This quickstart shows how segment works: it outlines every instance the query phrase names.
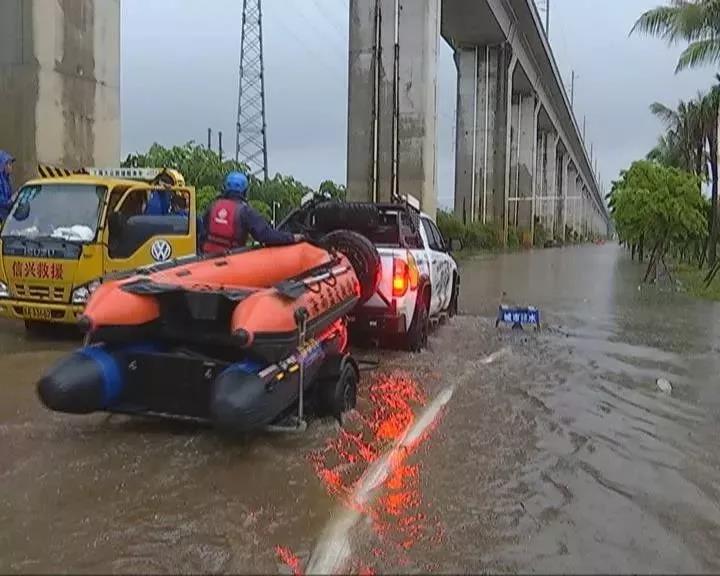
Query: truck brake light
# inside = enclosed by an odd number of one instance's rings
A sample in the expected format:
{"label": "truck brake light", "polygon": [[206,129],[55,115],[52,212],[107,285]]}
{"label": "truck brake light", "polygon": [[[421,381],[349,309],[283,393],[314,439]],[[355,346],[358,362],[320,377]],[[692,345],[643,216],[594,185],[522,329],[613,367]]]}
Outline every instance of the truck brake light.
{"label": "truck brake light", "polygon": [[402,297],[410,290],[417,290],[419,282],[419,270],[413,256],[408,252],[406,257],[408,261],[398,258],[394,259],[393,264],[393,278],[392,285],[394,297]]}
{"label": "truck brake light", "polygon": [[414,257],[409,251],[408,253],[408,261],[409,283],[410,290],[414,290],[418,289],[420,272]]}
{"label": "truck brake light", "polygon": [[394,259],[393,264],[393,274],[392,289],[393,297],[402,297],[407,293],[410,282],[409,268],[406,262],[400,259]]}

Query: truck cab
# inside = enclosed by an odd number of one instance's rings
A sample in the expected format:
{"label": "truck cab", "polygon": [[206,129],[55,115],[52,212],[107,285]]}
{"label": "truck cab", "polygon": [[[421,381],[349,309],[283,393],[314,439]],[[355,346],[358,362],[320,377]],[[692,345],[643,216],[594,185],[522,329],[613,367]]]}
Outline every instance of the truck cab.
{"label": "truck cab", "polygon": [[[196,227],[195,190],[184,185],[184,180],[177,172],[157,169],[85,169],[83,173],[29,181],[19,190],[0,232],[0,316],[23,321],[28,329],[36,323],[75,323],[92,293],[100,284],[105,275],[196,254]],[[157,180],[161,174],[170,175],[173,185],[162,184]],[[161,211],[148,209],[158,197],[163,199]]]}

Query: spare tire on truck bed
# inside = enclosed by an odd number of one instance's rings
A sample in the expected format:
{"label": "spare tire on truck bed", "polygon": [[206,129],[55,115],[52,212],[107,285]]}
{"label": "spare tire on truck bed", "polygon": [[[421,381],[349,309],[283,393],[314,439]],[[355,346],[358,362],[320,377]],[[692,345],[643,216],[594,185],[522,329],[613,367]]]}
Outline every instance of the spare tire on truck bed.
{"label": "spare tire on truck bed", "polygon": [[313,211],[315,228],[321,232],[328,233],[338,230],[350,230],[361,233],[365,233],[375,229],[380,225],[381,217],[379,210],[375,205],[369,203],[328,201],[320,204]]}
{"label": "spare tire on truck bed", "polygon": [[337,230],[324,236],[319,243],[322,247],[328,250],[335,250],[345,255],[353,266],[360,285],[361,292],[359,304],[363,304],[375,294],[380,279],[381,267],[381,260],[378,251],[369,239],[356,232],[348,230]]}

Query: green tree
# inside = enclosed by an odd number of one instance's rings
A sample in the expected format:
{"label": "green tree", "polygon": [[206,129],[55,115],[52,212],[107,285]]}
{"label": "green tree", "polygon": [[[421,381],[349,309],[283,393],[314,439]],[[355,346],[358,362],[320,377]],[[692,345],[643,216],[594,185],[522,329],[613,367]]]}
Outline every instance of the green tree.
{"label": "green tree", "polygon": [[330,195],[334,199],[342,201],[346,201],[346,195],[347,191],[345,185],[338,185],[330,180],[326,180],[321,183],[319,188],[319,192]]}
{"label": "green tree", "polygon": [[664,257],[671,248],[683,251],[703,241],[707,234],[706,203],[698,187],[698,177],[694,174],[648,161],[634,162],[628,170],[622,172],[619,180],[613,183],[608,205],[611,211],[620,240],[628,244],[638,244],[642,238],[653,249],[645,278],[648,279],[660,261],[664,263]]}
{"label": "green tree", "polygon": [[[172,168],[181,172],[186,180],[187,184],[196,188],[196,204],[198,212],[203,212],[217,196],[222,187],[225,176],[232,171],[247,172],[247,166],[232,160],[222,160],[217,153],[191,141],[183,145],[167,148],[155,143],[146,153],[131,155],[122,163],[124,167]],[[277,222],[299,205],[302,197],[312,189],[291,177],[278,174],[271,179],[264,181],[250,177],[249,203],[268,219],[272,219],[272,208],[275,204]],[[345,186],[326,180],[320,186],[320,191],[328,191],[334,198],[345,200]]]}
{"label": "green tree", "polygon": [[129,155],[123,163],[123,167],[142,167],[171,168],[180,171],[184,176],[188,184],[200,189],[207,187],[212,187],[217,190],[221,189],[224,177],[227,173],[235,170],[246,171],[248,167],[232,160],[222,160],[217,153],[191,141],[181,146],[166,148],[156,143],[144,154]]}
{"label": "green tree", "polygon": [[[672,44],[683,43],[687,45],[677,62],[676,71],[708,64],[720,64],[720,0],[669,0],[669,4],[647,11],[637,21],[630,32],[644,33],[661,38]],[[715,265],[718,237],[720,230],[718,223],[718,127],[720,120],[720,99],[717,95],[718,91],[715,87],[702,107],[702,114],[707,124],[706,129],[712,142],[709,153],[713,185],[711,200],[710,236],[708,242],[708,260],[711,266]],[[711,129],[709,123],[714,125]]]}

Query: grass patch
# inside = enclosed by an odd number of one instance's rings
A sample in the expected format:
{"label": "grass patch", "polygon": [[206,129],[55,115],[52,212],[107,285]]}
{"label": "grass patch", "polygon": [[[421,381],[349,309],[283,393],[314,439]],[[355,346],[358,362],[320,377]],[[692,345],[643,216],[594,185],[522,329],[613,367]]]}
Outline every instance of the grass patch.
{"label": "grass patch", "polygon": [[704,281],[708,269],[698,270],[697,266],[685,264],[681,264],[676,266],[674,271],[677,278],[681,281],[683,286],[691,296],[707,300],[716,301],[720,301],[720,275],[717,276],[710,286],[706,287]]}

